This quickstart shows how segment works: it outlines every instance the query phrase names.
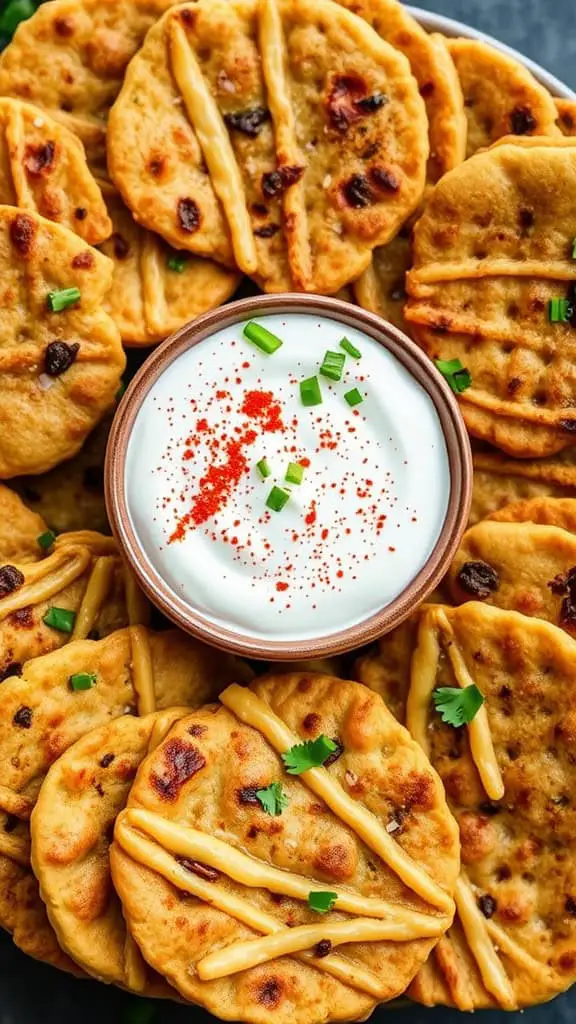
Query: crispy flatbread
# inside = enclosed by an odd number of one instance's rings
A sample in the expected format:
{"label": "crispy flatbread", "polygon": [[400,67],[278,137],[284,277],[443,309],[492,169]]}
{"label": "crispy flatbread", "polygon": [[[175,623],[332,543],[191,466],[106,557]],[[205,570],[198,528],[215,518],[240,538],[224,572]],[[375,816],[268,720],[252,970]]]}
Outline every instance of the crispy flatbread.
{"label": "crispy flatbread", "polygon": [[154,22],[170,5],[171,0],[54,0],[48,5],[40,5],[32,17],[20,23],[12,41],[0,56],[0,95],[13,96],[36,104],[77,134],[84,144],[91,167],[100,174],[106,173],[106,125],[107,113],[120,88],[127,65],[141,45],[148,30]]}
{"label": "crispy flatbread", "polygon": [[576,264],[571,255],[576,231],[576,210],[571,199],[576,182],[576,142],[570,138],[507,140],[472,158],[445,176],[437,186],[414,230],[414,266],[407,277],[409,300],[404,313],[418,341],[433,359],[459,359],[471,372],[472,386],[458,397],[469,432],[513,455],[525,457],[551,455],[571,445],[576,423],[570,412],[576,389],[575,334],[571,322],[554,321],[549,309],[550,300],[570,296],[576,280]]}
{"label": "crispy flatbread", "polygon": [[571,447],[553,457],[535,460],[515,460],[487,446],[482,447],[475,445],[473,451],[474,475],[470,525],[484,518],[492,517],[492,513],[509,504],[541,497],[576,497],[576,474],[575,449]]}
{"label": "crispy flatbread", "polygon": [[[447,1003],[466,1010],[485,1008],[515,1009],[543,1002],[569,987],[576,975],[576,938],[573,795],[574,790],[573,727],[576,705],[576,646],[561,630],[537,619],[471,602],[458,608],[431,609],[423,613],[413,671],[408,720],[413,735],[422,741],[445,786],[449,803],[459,823],[463,866],[456,897],[460,921],[441,942],[409,993],[428,1005]],[[431,703],[432,688],[465,686],[474,681],[485,697],[485,704],[470,726],[456,729],[443,723]],[[485,789],[486,779],[501,780],[503,794],[500,799]]]}
{"label": "crispy flatbread", "polygon": [[391,239],[422,197],[427,149],[425,109],[405,57],[382,41],[366,23],[325,0],[269,0],[259,7],[255,0],[204,0],[165,15],[150,33],[131,66],[109,120],[109,162],[111,174],[136,219],[177,248],[238,265],[267,291],[300,290],[334,293],[365,269],[373,247]]}
{"label": "crispy flatbread", "polygon": [[56,467],[48,473],[33,477],[21,477],[11,480],[10,484],[33,511],[41,515],[53,530],[60,533],[85,529],[106,534],[110,533],[104,498],[104,463],[107,440],[112,418],[106,416],[89,436],[78,454],[72,459]]}
{"label": "crispy flatbread", "polygon": [[558,115],[558,124],[561,131],[565,136],[576,136],[576,100],[556,99],[555,102]]}
{"label": "crispy flatbread", "polygon": [[[43,784],[31,820],[32,862],[48,917],[39,901],[35,877],[28,883],[35,892],[34,904],[42,916],[41,930],[47,937],[51,928],[55,929],[54,942],[70,954],[69,959],[91,975],[108,983],[116,983],[141,995],[176,998],[176,993],[146,965],[127,932],[120,905],[111,883],[108,851],[115,820],[125,805],[132,782],[140,763],[153,744],[161,741],[176,719],[190,712],[184,708],[158,712],[144,717],[124,716],[93,730],[70,747],[51,768]],[[24,916],[22,912],[17,933],[21,939],[24,929]]]}
{"label": "crispy flatbread", "polygon": [[[92,429],[113,404],[125,363],[119,332],[101,306],[112,279],[112,264],[70,231],[35,214],[0,205],[0,311],[2,411],[0,421],[0,478],[4,479],[23,474],[44,472],[76,453]],[[81,297],[77,300],[59,307],[57,303],[69,289],[77,289]],[[50,309],[51,294],[56,305]]]}
{"label": "crispy flatbread", "polygon": [[[448,893],[459,865],[452,822],[445,812],[443,794],[424,759],[375,694],[356,684],[319,675],[295,674],[259,679],[248,691],[232,686],[221,697],[225,707],[204,708],[178,723],[167,739],[142,765],[130,795],[127,812],[118,820],[111,855],[113,877],[131,931],[146,959],[186,997],[214,1012],[257,1024],[270,1020],[304,1022],[357,1019],[370,1011],[376,999],[362,988],[368,969],[384,1000],[400,993],[433,943],[422,935],[418,940],[347,943],[342,952],[329,938],[331,931],[354,919],[335,909],[321,916],[306,905],[308,888],[337,891],[386,899],[388,922],[415,911],[413,936],[443,913],[403,886],[394,870],[370,852],[375,834],[391,836],[398,807],[406,809],[401,844],[390,841],[391,854],[409,858],[427,884],[433,879]],[[301,742],[323,735],[338,737],[337,759],[319,772],[331,792],[360,814],[368,811],[370,826],[366,847],[353,829],[320,798],[311,778],[286,774],[279,757],[286,737],[271,740],[259,711]],[[316,961],[277,955],[229,974],[231,948],[240,941],[258,938],[252,914],[259,913],[259,933],[282,929],[274,939],[292,941],[303,925],[316,925]],[[281,869],[255,889],[231,878],[235,855],[246,851],[257,870]],[[254,791],[278,781],[289,801],[279,816],[266,815]],[[222,975],[203,981],[189,966],[198,965],[210,953],[226,948]],[[192,833],[202,846],[203,856],[178,861],[173,854],[183,853],[182,838]],[[219,853],[217,872],[212,871],[211,836],[229,843],[229,854]],[[181,894],[204,880],[211,904]],[[364,972],[346,985],[332,972],[350,969]],[[218,906],[220,899],[239,899],[234,918]],[[286,894],[282,887],[296,876],[301,898]],[[171,827],[178,827],[175,849],[168,837]],[[323,929],[330,944],[317,948]]]}
{"label": "crispy flatbread", "polygon": [[454,38],[446,41],[460,81],[467,121],[467,142],[466,157],[470,157],[480,149],[507,135],[558,135],[557,113],[553,97],[534,77],[526,67],[509,55],[479,40],[464,38]]}
{"label": "crispy flatbread", "polygon": [[48,527],[42,516],[26,507],[18,495],[8,487],[0,484],[0,519],[2,523],[2,529],[0,533],[0,565],[13,562],[22,563],[38,561],[43,555],[44,551],[38,543],[38,538],[47,531]]}
{"label": "crispy flatbread", "polygon": [[229,299],[240,283],[241,276],[209,260],[174,251],[158,236],[140,227],[114,189],[102,182],[114,233],[99,249],[114,263],[113,283],[106,300],[106,309],[119,329],[124,343],[128,345],[150,345],[160,341],[201,314],[220,305]]}
{"label": "crispy flatbread", "polygon": [[35,212],[70,229],[89,244],[95,245],[111,235],[112,227],[101,192],[87,165],[84,150],[77,137],[57,121],[49,117],[39,108],[15,99],[0,97],[0,203]]}

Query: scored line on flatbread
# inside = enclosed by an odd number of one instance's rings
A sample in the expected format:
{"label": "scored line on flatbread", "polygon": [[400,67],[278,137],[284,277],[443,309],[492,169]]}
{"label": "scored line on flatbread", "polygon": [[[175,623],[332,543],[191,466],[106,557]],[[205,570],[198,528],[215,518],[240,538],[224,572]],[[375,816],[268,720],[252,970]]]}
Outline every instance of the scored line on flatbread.
{"label": "scored line on flatbread", "polygon": [[246,205],[243,181],[225,125],[215,100],[203,76],[196,57],[179,22],[174,17],[169,23],[169,49],[173,74],[184,101],[187,112],[198,139],[210,173],[214,190],[223,206],[230,231],[236,261],[241,270],[248,274],[255,274],[258,264],[253,234]]}

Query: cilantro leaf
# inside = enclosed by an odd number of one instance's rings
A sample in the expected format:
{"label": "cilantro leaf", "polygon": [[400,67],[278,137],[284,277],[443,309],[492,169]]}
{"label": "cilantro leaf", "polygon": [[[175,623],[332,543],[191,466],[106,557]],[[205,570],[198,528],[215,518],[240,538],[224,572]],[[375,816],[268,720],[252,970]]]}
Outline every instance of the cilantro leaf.
{"label": "cilantro leaf", "polygon": [[457,728],[472,721],[484,702],[484,697],[476,685],[472,684],[464,688],[456,687],[444,687],[434,690],[432,694],[435,708],[441,715],[443,722]]}
{"label": "cilantro leaf", "polygon": [[288,795],[283,792],[281,783],[275,782],[262,789],[256,791],[256,796],[265,813],[272,816],[279,816],[289,803]]}
{"label": "cilantro leaf", "polygon": [[438,359],[434,361],[437,368],[455,393],[461,393],[468,389],[472,383],[472,378],[470,372],[464,367],[459,359],[445,360]]}
{"label": "cilantro leaf", "polygon": [[337,748],[337,743],[322,734],[314,740],[305,741],[292,747],[281,755],[287,772],[293,775],[298,775],[314,767],[322,766],[328,758]]}
{"label": "cilantro leaf", "polygon": [[336,902],[338,897],[336,893],[329,891],[317,891],[308,893],[308,904],[310,908],[318,913],[326,913],[331,910]]}

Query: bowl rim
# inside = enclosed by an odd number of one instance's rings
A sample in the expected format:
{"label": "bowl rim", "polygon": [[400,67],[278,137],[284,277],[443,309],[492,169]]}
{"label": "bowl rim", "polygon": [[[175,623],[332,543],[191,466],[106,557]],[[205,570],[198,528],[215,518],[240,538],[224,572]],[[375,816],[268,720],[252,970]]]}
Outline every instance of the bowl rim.
{"label": "bowl rim", "polygon": [[558,78],[536,62],[511,46],[476,28],[453,18],[413,5],[406,5],[407,9],[421,26],[428,32],[439,32],[449,37],[462,37],[474,39],[484,42],[492,46],[523,64],[546,89],[556,98],[575,99],[576,93]]}
{"label": "bowl rim", "polygon": [[[472,458],[469,440],[455,395],[423,351],[397,328],[375,315],[336,298],[295,293],[260,295],[238,300],[208,312],[182,328],[154,350],[133,379],[119,405],[109,437],[105,467],[105,496],[112,532],[143,590],[168,618],[185,631],[212,645],[249,657],[274,661],[316,658],[342,653],[372,642],[397,626],[424,600],[442,578],[456,551],[468,519],[472,492]],[[448,455],[450,486],[447,510],[439,536],[423,566],[395,599],[361,622],[331,633],[303,640],[266,640],[245,635],[241,629],[214,623],[176,594],[152,565],[130,520],[126,491],[125,470],[128,445],[136,417],[149,390],[165,370],[186,350],[219,330],[256,316],[299,313],[331,317],[346,326],[356,327],[384,346],[404,367],[429,396],[439,417]]]}

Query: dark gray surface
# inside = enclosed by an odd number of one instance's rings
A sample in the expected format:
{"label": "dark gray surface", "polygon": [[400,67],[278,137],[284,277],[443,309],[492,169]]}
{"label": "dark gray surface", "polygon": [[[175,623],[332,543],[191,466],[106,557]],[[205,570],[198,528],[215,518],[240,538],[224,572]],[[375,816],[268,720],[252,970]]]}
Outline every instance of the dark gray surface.
{"label": "dark gray surface", "polygon": [[[0,936],[0,1024],[106,1024],[111,1021],[126,1024],[145,1024],[137,1012],[138,1001],[100,985],[70,979],[47,967],[30,961],[13,948],[8,937]],[[417,5],[464,21],[517,48],[547,68],[576,90],[576,9],[574,0],[433,0],[413,0]],[[480,1013],[473,1018],[480,1024],[576,1024],[576,992],[543,1007],[520,1014]],[[425,1010],[416,1007],[391,1011],[378,1010],[370,1020],[374,1024],[462,1024],[462,1015],[444,1010]],[[176,1024],[192,1020],[198,1024],[208,1024],[214,1019],[197,1009],[159,1005],[154,1020],[158,1024]]]}

